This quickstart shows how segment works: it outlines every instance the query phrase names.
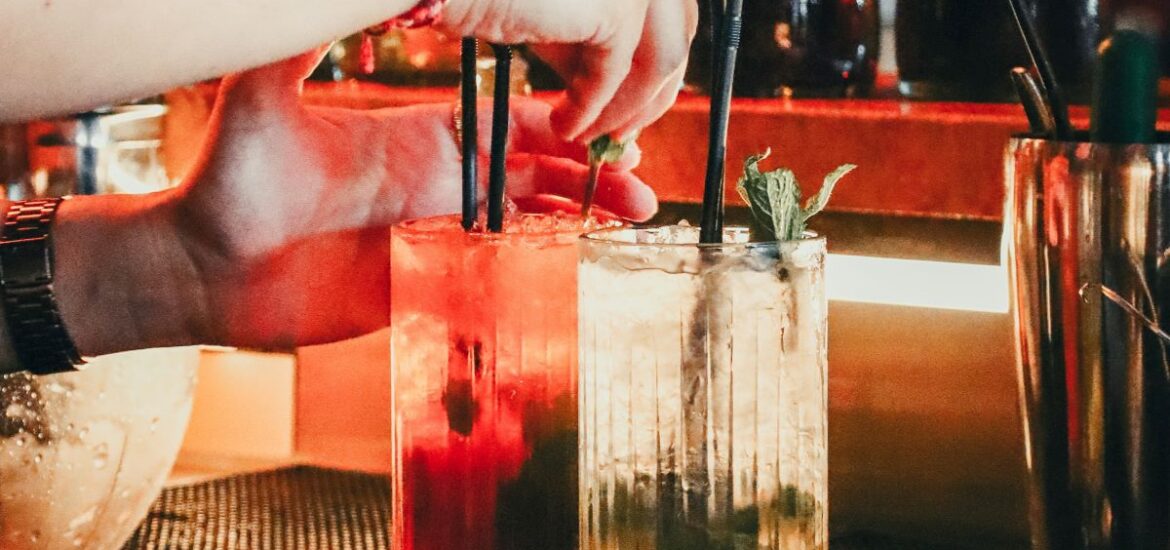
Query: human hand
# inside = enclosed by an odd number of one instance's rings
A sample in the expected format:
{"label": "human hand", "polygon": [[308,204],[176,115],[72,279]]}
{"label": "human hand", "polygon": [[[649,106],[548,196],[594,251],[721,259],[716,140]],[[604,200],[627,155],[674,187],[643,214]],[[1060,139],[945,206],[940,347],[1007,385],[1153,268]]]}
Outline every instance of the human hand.
{"label": "human hand", "polygon": [[566,79],[569,90],[553,111],[553,123],[558,135],[570,140],[587,141],[605,133],[624,138],[659,118],[675,100],[683,79],[688,52],[698,21],[697,4],[692,0],[451,0],[443,13],[443,25],[454,32],[500,43],[528,43]]}
{"label": "human hand", "polygon": [[[280,348],[339,340],[376,330],[388,323],[388,227],[401,220],[458,211],[460,196],[459,149],[452,132],[452,105],[431,105],[374,111],[310,108],[301,104],[298,89],[318,58],[308,54],[224,80],[203,157],[186,184],[175,194],[173,219],[195,270],[202,275],[203,342],[249,347]],[[550,194],[579,199],[587,173],[584,147],[558,139],[549,128],[548,107],[537,101],[514,99],[508,168],[510,195],[522,198]],[[651,190],[629,172],[639,155],[634,149],[613,169],[604,172],[597,196],[598,205],[623,217],[643,220],[653,214],[657,204]],[[481,153],[487,155],[490,120],[481,120]]]}

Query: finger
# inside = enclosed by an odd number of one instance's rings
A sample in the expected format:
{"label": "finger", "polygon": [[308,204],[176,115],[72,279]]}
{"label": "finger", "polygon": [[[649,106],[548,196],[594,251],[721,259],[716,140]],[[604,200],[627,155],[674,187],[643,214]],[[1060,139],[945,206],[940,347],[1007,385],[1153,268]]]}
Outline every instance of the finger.
{"label": "finger", "polygon": [[634,118],[628,121],[616,131],[616,135],[633,135],[660,118],[664,114],[674,105],[682,86],[685,75],[685,65],[678,72],[659,92],[657,96],[646,106],[642,108],[640,113]]}
{"label": "finger", "polygon": [[[511,106],[508,153],[525,153],[564,157],[580,163],[587,163],[588,148],[581,143],[564,140],[553,131],[550,122],[551,105],[539,100],[522,97],[512,97]],[[479,103],[479,129],[477,133],[480,151],[490,151],[490,129],[491,123],[490,100],[484,100]],[[642,153],[635,143],[627,146],[622,157],[609,165],[614,168],[624,170],[631,170],[639,165]]]}
{"label": "finger", "polygon": [[[563,138],[572,141],[583,141],[582,132],[592,124],[608,103],[612,100],[630,71],[641,33],[635,29],[641,29],[645,14],[637,21],[626,20],[624,25],[616,31],[610,40],[583,50],[578,70],[570,76],[566,94],[554,109],[552,120],[554,130]],[[613,128],[602,128],[601,133],[607,132]]]}
{"label": "finger", "polygon": [[[512,118],[515,123],[513,129],[517,138],[510,143],[510,152],[520,152],[564,157],[583,164],[588,162],[588,147],[580,142],[565,141],[552,130],[549,117],[551,107],[546,103],[528,98],[519,98],[513,102]],[[636,143],[630,142],[626,147],[621,158],[608,165],[612,168],[622,170],[632,170],[639,165],[642,153]]]}
{"label": "finger", "polygon": [[[526,196],[538,194],[552,194],[578,201],[582,200],[588,171],[587,167],[567,159],[541,155],[515,154],[508,160],[509,188],[511,196]],[[633,174],[627,171],[605,169],[601,171],[595,195],[595,204],[624,218],[640,221],[650,218],[657,210],[657,199],[652,189]]]}
{"label": "finger", "polygon": [[571,75],[576,73],[580,64],[582,48],[580,45],[552,44],[532,44],[528,46],[534,54],[551,67],[560,75]]}
{"label": "finger", "polygon": [[639,145],[634,140],[628,140],[623,151],[622,157],[616,161],[606,165],[609,169],[625,171],[629,171],[635,169],[639,165],[642,158],[642,152]]}
{"label": "finger", "polygon": [[303,89],[303,82],[321,61],[329,49],[329,44],[296,56],[226,77],[222,83],[220,93],[222,98],[238,105],[270,105],[277,106],[297,102]]}
{"label": "finger", "polygon": [[647,117],[646,109],[652,102],[662,97],[670,85],[675,87],[667,93],[672,99],[677,96],[677,89],[684,72],[690,43],[696,26],[688,19],[692,16],[691,10],[677,3],[659,0],[651,3],[639,44],[635,52],[630,72],[611,102],[606,105],[597,118],[581,135],[587,139],[619,129],[615,134],[623,138],[630,133],[631,122],[635,119],[653,121],[666,110],[656,111]]}
{"label": "finger", "polygon": [[[511,121],[509,147],[509,152],[521,152],[564,157],[583,163],[587,161],[587,147],[583,144],[562,139],[552,130],[550,119],[552,107],[545,102],[529,98],[513,97],[511,105]],[[483,124],[483,119],[481,115],[481,129]]]}

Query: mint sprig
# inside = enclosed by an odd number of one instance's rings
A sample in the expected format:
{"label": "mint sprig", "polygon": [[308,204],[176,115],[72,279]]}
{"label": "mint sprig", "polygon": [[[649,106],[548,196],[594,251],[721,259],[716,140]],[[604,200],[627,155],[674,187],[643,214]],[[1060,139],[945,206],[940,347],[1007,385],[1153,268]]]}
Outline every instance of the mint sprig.
{"label": "mint sprig", "polygon": [[597,163],[602,164],[617,162],[623,155],[628,143],[634,140],[622,141],[617,141],[607,135],[602,135],[592,141],[589,145],[588,150],[589,160],[590,164]]}
{"label": "mint sprig", "polygon": [[820,191],[801,207],[801,190],[794,173],[785,167],[766,172],[759,170],[759,163],[771,154],[770,148],[765,153],[749,156],[744,163],[744,175],[737,181],[737,191],[750,208],[756,222],[769,238],[781,241],[801,239],[806,230],[808,220],[825,208],[838,181],[857,166],[850,164],[842,165],[826,176]]}
{"label": "mint sprig", "polygon": [[634,138],[624,141],[616,141],[608,135],[603,135],[591,141],[588,147],[588,157],[589,171],[583,195],[581,216],[585,218],[589,217],[601,169],[604,164],[616,162],[623,156],[628,144],[633,142]]}

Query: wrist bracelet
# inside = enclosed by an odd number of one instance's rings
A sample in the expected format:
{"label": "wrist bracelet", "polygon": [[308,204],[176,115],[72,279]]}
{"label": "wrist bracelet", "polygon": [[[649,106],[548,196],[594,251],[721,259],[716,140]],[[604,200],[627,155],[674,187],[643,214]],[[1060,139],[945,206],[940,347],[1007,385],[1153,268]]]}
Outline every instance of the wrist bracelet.
{"label": "wrist bracelet", "polygon": [[438,20],[442,10],[449,0],[422,0],[406,12],[399,16],[387,22],[390,27],[397,28],[404,28],[408,29],[432,25]]}
{"label": "wrist bracelet", "polygon": [[64,326],[53,290],[54,265],[50,235],[50,227],[62,198],[50,198],[12,202],[7,210],[0,238],[0,294],[3,298],[4,314],[13,348],[23,368],[38,375],[72,371],[84,363]]}
{"label": "wrist bracelet", "polygon": [[374,70],[374,57],[372,37],[379,36],[393,28],[406,29],[413,29],[431,25],[438,21],[442,10],[449,0],[421,0],[407,11],[396,17],[365,29],[362,34],[359,55],[359,70],[364,74],[371,74]]}

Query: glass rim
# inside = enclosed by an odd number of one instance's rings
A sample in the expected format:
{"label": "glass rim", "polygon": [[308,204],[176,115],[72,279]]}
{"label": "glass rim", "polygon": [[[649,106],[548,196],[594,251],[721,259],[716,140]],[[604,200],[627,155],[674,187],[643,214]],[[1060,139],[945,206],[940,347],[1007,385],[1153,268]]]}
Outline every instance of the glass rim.
{"label": "glass rim", "polygon": [[[579,242],[602,246],[608,246],[618,248],[651,248],[717,250],[734,250],[741,249],[745,250],[778,248],[784,246],[815,245],[826,246],[827,240],[825,236],[812,231],[805,231],[803,238],[790,240],[777,240],[734,243],[725,242],[721,243],[672,243],[632,242],[605,238],[605,235],[626,230],[640,231],[676,227],[686,227],[698,230],[698,226],[681,226],[669,224],[662,225],[638,226],[625,226],[609,227],[585,232],[578,238]],[[725,226],[724,233],[733,230],[748,231],[748,226]]]}
{"label": "glass rim", "polygon": [[[456,213],[413,218],[396,223],[391,226],[391,232],[400,236],[437,237],[445,235],[459,235],[481,240],[527,239],[562,237],[575,237],[589,231],[628,227],[625,225],[618,225],[611,227],[602,226],[596,229],[590,229],[579,226],[535,231],[510,231],[497,232],[464,230],[461,224],[461,215]],[[515,217],[529,218],[560,217],[566,220],[585,220],[580,215],[523,212],[514,214]],[[416,227],[420,223],[445,219],[453,220],[454,225],[430,229]],[[601,223],[623,223],[619,221],[606,221]]]}
{"label": "glass rim", "polygon": [[1010,134],[1009,143],[1025,143],[1032,142],[1057,144],[1070,146],[1075,145],[1085,145],[1121,149],[1133,147],[1139,147],[1154,150],[1170,148],[1170,131],[1157,131],[1155,135],[1155,141],[1146,143],[1122,143],[1094,142],[1089,139],[1089,132],[1085,130],[1074,131],[1073,139],[1067,140],[1059,140],[1040,134],[1029,132],[1021,132]]}

